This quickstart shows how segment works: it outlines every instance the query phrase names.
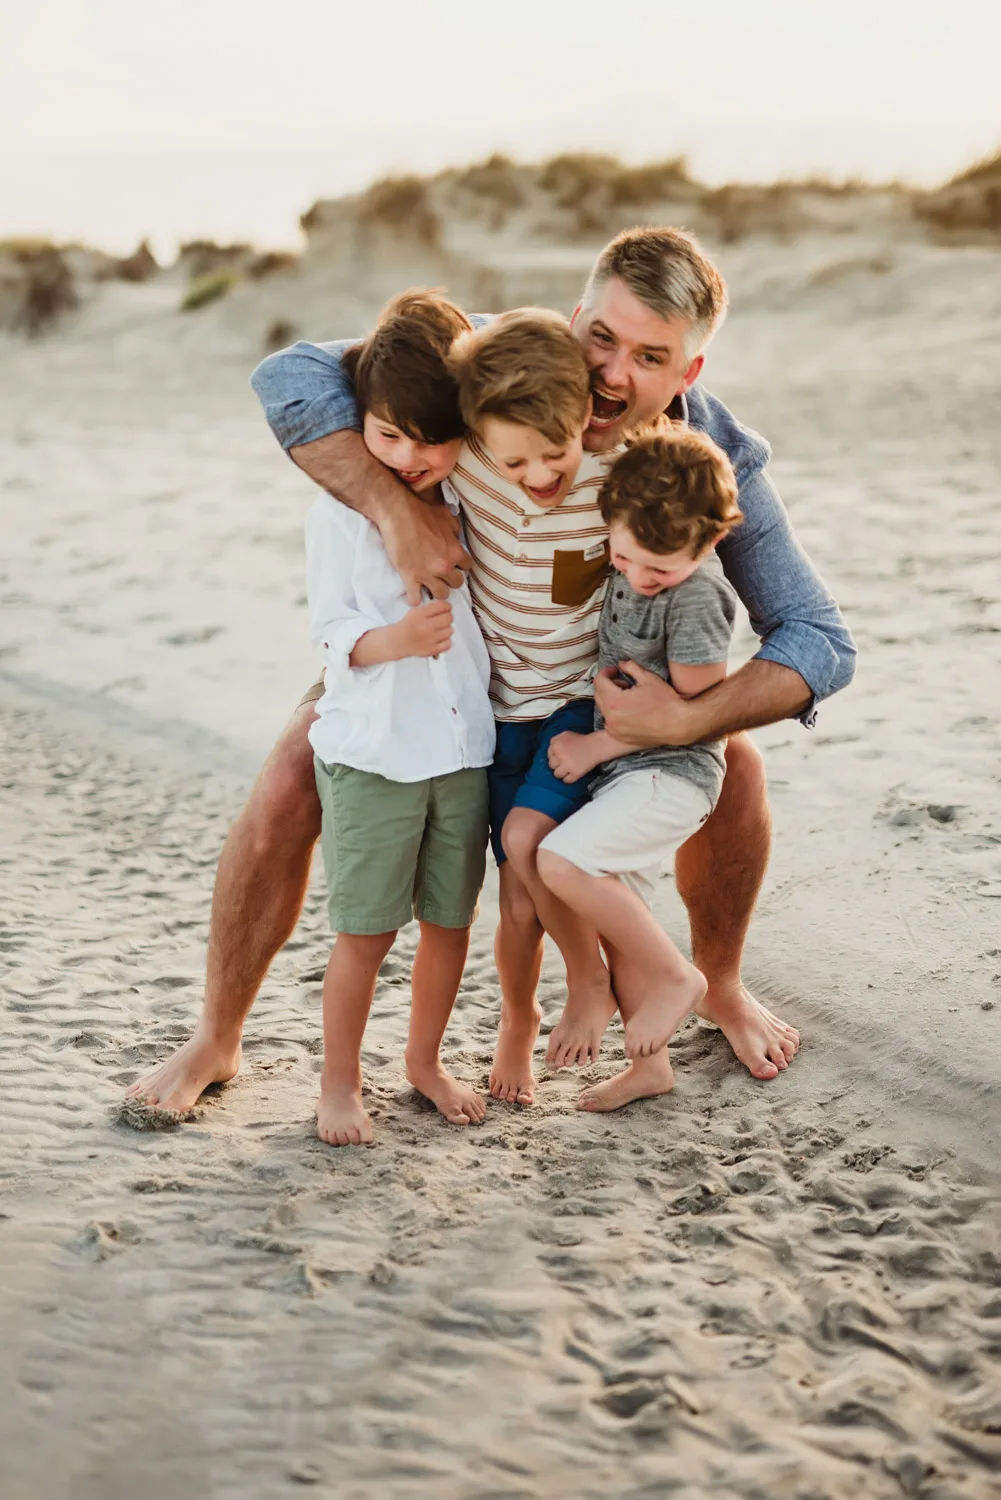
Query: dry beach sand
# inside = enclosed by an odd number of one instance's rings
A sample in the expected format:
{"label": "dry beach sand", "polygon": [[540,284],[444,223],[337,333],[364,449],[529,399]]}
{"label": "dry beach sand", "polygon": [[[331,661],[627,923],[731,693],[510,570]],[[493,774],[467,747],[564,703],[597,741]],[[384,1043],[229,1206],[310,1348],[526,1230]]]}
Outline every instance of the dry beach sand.
{"label": "dry beach sand", "polygon": [[[378,1143],[369,1151],[330,1151],[313,1138],[310,1117],[320,1063],[319,984],[328,949],[319,869],[299,933],[276,964],[248,1025],[244,1072],[177,1130],[136,1132],[114,1112],[127,1084],[185,1035],[196,1015],[214,858],[256,767],[314,669],[305,643],[300,526],[310,488],[272,443],[246,381],[261,338],[249,299],[181,318],[174,284],[113,285],[46,339],[0,343],[3,640],[0,658],[0,1059],[0,1492],[5,1500],[324,1496],[451,1500],[915,1497],[966,1500],[1001,1494],[1001,1242],[997,1195],[1001,1042],[1001,527],[998,511],[1001,284],[997,249],[904,241],[888,248],[859,231],[781,245],[755,238],[721,249],[735,309],[711,356],[707,383],[775,444],[774,471],[802,539],[836,589],[860,642],[859,678],[808,734],[793,724],[763,730],[776,823],[775,855],[748,952],[748,981],[804,1032],[803,1050],[789,1073],[767,1086],[750,1081],[719,1037],[688,1024],[675,1046],[677,1090],[613,1118],[575,1114],[577,1074],[544,1079],[534,1111],[492,1104],[482,1128],[455,1131],[421,1105],[402,1078],[410,931],[385,966],[365,1055]],[[447,1051],[462,1074],[485,1081],[498,1005],[491,949],[496,881],[491,877]],[[542,995],[549,1025],[561,1009],[558,969],[550,961]],[[622,1034],[613,1030],[594,1078],[618,1067]],[[671,880],[661,902],[673,932],[683,930]],[[322,314],[304,332],[353,333]]]}

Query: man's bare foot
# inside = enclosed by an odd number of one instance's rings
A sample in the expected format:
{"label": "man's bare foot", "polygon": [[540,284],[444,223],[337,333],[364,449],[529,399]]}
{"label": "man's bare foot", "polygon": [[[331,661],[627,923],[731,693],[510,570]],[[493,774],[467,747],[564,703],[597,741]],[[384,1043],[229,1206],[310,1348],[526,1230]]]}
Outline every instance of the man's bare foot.
{"label": "man's bare foot", "polygon": [[666,1046],[684,1019],[702,1000],[706,993],[707,983],[700,971],[691,965],[686,965],[687,972],[682,982],[661,986],[652,997],[640,1006],[625,1027],[625,1052],[630,1059],[650,1056]]}
{"label": "man's bare foot", "polygon": [[546,1055],[547,1066],[555,1069],[585,1065],[598,1059],[603,1033],[617,1008],[607,974],[603,982],[588,988],[576,986],[569,992],[566,1004],[560,1019],[550,1035]]}
{"label": "man's bare foot", "polygon": [[666,1046],[652,1056],[637,1058],[622,1072],[605,1081],[584,1090],[578,1098],[577,1109],[590,1112],[605,1112],[617,1110],[639,1099],[652,1097],[669,1092],[674,1087],[675,1079]]}
{"label": "man's bare foot", "polygon": [[431,1066],[407,1063],[406,1074],[409,1081],[423,1096],[430,1100],[449,1123],[461,1126],[482,1123],[486,1113],[486,1102],[483,1096],[470,1086],[452,1077],[437,1059]]}
{"label": "man's bare foot", "polygon": [[316,1106],[317,1134],[320,1139],[333,1146],[369,1144],[373,1139],[373,1129],[371,1120],[362,1103],[360,1093],[353,1088],[325,1087],[321,1086],[321,1093]]}
{"label": "man's bare foot", "polygon": [[532,1059],[541,1021],[541,1012],[537,1005],[530,1015],[510,1020],[502,1014],[489,1084],[491,1096],[497,1099],[528,1106],[534,1103],[535,1080]]}
{"label": "man's bare foot", "polygon": [[777,1017],[753,997],[741,983],[731,985],[712,984],[696,1007],[696,1015],[720,1027],[738,1059],[748,1068],[753,1077],[763,1080],[770,1080],[786,1069],[799,1048],[800,1038],[798,1031]]}
{"label": "man's bare foot", "polygon": [[228,1082],[238,1073],[241,1059],[240,1039],[224,1041],[211,1037],[197,1029],[190,1039],[154,1070],[137,1081],[127,1089],[125,1097],[136,1100],[145,1106],[184,1113],[193,1108],[204,1090],[214,1083]]}

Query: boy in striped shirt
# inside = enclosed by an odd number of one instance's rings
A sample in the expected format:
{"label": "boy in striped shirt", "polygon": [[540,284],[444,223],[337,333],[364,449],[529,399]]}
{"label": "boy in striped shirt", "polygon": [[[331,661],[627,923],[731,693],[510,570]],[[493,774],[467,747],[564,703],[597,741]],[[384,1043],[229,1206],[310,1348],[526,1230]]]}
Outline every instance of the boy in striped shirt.
{"label": "boy in striped shirt", "polygon": [[537,876],[536,851],[543,838],[588,801],[587,781],[562,782],[549,767],[549,744],[559,733],[592,731],[598,624],[609,568],[608,528],[597,502],[611,454],[584,453],[583,439],[592,411],[589,372],[579,343],[565,318],[543,309],[520,309],[459,338],[452,352],[462,413],[470,434],[449,481],[461,499],[467,546],[474,562],[468,579],[474,608],[491,658],[490,694],[497,722],[497,750],[489,775],[492,846],[500,869],[500,917],[495,952],[502,993],[502,1015],[491,1083],[493,1097],[529,1104],[533,1096],[532,1054],[541,1019],[536,994],[542,959],[541,926],[553,937],[565,961],[569,995],[610,1017],[616,1006],[595,930],[551,892]]}

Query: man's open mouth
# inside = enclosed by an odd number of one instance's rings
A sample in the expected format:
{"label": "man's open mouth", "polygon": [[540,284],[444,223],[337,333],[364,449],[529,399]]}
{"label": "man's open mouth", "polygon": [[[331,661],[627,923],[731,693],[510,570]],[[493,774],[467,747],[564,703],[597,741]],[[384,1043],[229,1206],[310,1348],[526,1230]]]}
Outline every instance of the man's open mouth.
{"label": "man's open mouth", "polygon": [[526,489],[533,499],[540,503],[544,503],[555,498],[559,491],[563,482],[563,476],[558,476],[552,484],[544,489],[536,488],[526,485]]}
{"label": "man's open mouth", "polygon": [[612,425],[620,419],[627,409],[628,402],[605,394],[596,389],[592,391],[592,416],[590,426],[597,428],[606,428]]}

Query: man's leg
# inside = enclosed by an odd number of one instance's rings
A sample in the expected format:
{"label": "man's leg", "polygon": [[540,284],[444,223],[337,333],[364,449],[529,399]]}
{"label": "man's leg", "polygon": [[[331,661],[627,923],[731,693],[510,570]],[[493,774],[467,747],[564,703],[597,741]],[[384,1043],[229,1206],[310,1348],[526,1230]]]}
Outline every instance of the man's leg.
{"label": "man's leg", "polygon": [[707,979],[708,990],[696,1013],[720,1026],[738,1058],[757,1079],[770,1079],[786,1068],[799,1047],[799,1033],[770,1012],[750,995],[741,982],[741,958],[754,909],[767,866],[770,849],[771,823],[763,758],[747,733],[730,737],[727,748],[727,772],[718,804],[705,825],[679,848],[676,857],[676,884],[688,910],[694,963]]}
{"label": "man's leg", "polygon": [[239,1068],[242,1027],[274,956],[289,938],[299,918],[307,886],[313,849],[320,832],[320,807],[315,783],[312,749],[307,736],[314,714],[313,704],[304,704],[296,711],[263,768],[247,802],[228,835],[219,859],[211,911],[203,1011],[191,1039],[155,1070],[131,1086],[127,1096],[166,1109],[183,1111],[192,1107],[207,1086],[233,1078]]}
{"label": "man's leg", "polygon": [[540,922],[559,949],[566,967],[568,998],[560,1020],[550,1037],[546,1060],[549,1067],[583,1066],[598,1059],[602,1036],[617,1008],[607,968],[602,960],[596,929],[548,888],[540,877],[537,860],[540,843],[557,825],[555,819],[530,807],[514,807],[505,822],[501,839],[509,861],[531,898]]}
{"label": "man's leg", "polygon": [[499,895],[500,917],[495,940],[495,958],[500,981],[502,1002],[496,1049],[490,1080],[490,1094],[496,1098],[525,1105],[533,1104],[535,1082],[532,1057],[542,1017],[536,994],[543,960],[544,932],[530,895],[508,860],[499,867],[500,890]]}

